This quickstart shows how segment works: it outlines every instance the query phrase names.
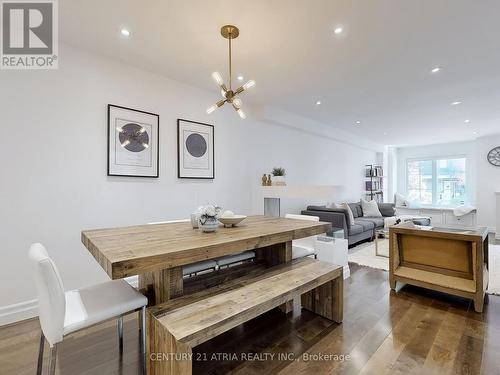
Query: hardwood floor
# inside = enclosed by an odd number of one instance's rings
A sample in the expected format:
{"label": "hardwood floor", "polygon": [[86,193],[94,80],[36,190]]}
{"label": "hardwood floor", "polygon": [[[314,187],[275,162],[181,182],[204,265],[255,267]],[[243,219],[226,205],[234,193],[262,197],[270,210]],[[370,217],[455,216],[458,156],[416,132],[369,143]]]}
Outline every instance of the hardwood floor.
{"label": "hardwood floor", "polygon": [[[193,357],[195,374],[223,374],[227,373],[248,374],[386,374],[500,374],[500,297],[491,296],[483,314],[474,313],[471,301],[406,285],[396,293],[390,292],[387,272],[351,265],[351,278],[345,281],[344,306],[344,322],[340,325],[297,308],[285,317],[277,308],[197,347]],[[110,322],[67,337],[59,348],[58,374],[139,374],[139,341],[136,316],[132,315],[124,321],[124,359],[119,357],[115,322]],[[0,329],[0,374],[35,374],[39,330],[37,320],[32,320]]]}

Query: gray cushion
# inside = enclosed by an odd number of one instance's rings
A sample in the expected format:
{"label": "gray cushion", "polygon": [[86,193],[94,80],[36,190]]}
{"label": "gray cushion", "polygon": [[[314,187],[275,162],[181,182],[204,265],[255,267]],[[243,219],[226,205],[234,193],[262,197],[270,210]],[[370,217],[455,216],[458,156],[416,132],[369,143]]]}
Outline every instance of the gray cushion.
{"label": "gray cushion", "polygon": [[378,207],[380,212],[381,212],[382,216],[386,217],[390,217],[395,216],[395,205],[392,203],[378,203]]}
{"label": "gray cushion", "polygon": [[372,230],[374,229],[375,225],[374,223],[368,220],[363,220],[362,218],[358,218],[354,220],[356,225],[360,225],[363,227],[363,231],[367,231]]}
{"label": "gray cushion", "polygon": [[320,211],[331,212],[346,213],[346,210],[338,208],[328,208],[325,206],[319,206],[309,205],[311,206],[307,206],[307,210],[310,211]]}
{"label": "gray cushion", "polygon": [[376,228],[380,228],[384,227],[384,218],[382,217],[363,217],[356,220],[362,221],[366,221],[372,223]]}
{"label": "gray cushion", "polygon": [[348,229],[349,235],[353,235],[362,233],[363,231],[363,227],[360,225],[354,224]]}
{"label": "gray cushion", "polygon": [[362,217],[363,215],[362,208],[360,203],[348,203],[349,207],[350,207],[353,214],[354,218]]}

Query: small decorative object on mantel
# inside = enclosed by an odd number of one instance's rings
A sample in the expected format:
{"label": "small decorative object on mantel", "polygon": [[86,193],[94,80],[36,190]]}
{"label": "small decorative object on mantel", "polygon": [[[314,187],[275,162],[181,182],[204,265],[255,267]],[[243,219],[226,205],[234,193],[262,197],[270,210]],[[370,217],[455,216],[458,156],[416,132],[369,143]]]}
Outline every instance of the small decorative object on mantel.
{"label": "small decorative object on mantel", "polygon": [[202,231],[208,233],[217,231],[219,224],[219,217],[221,212],[221,208],[215,205],[206,205],[199,208],[199,221],[200,227]]}
{"label": "small decorative object on mantel", "polygon": [[214,179],[215,175],[214,148],[214,126],[206,124],[187,120],[177,119],[178,139],[178,178],[203,179]]}
{"label": "small decorative object on mantel", "polygon": [[272,181],[271,176],[272,175],[268,174],[267,179],[267,186],[272,186]]}
{"label": "small decorative object on mantel", "polygon": [[490,164],[491,164],[494,166],[500,167],[500,146],[494,148],[488,153],[487,158]]}
{"label": "small decorative object on mantel", "polygon": [[193,229],[198,229],[199,227],[199,212],[200,208],[199,207],[196,211],[191,214],[190,218],[191,224]]}
{"label": "small decorative object on mantel", "polygon": [[244,215],[236,215],[231,211],[227,210],[229,211],[225,211],[220,217],[219,220],[224,226],[226,228],[234,227],[242,221],[248,217]]}
{"label": "small decorative object on mantel", "polygon": [[158,177],[159,153],[159,115],[151,113],[108,104],[108,176],[145,177]]}
{"label": "small decorative object on mantel", "polygon": [[273,179],[273,185],[278,186],[286,186],[286,183],[285,178],[286,172],[284,168],[280,167],[274,167],[272,171]]}
{"label": "small decorative object on mantel", "polygon": [[268,179],[266,174],[263,174],[262,179],[262,186],[268,186]]}

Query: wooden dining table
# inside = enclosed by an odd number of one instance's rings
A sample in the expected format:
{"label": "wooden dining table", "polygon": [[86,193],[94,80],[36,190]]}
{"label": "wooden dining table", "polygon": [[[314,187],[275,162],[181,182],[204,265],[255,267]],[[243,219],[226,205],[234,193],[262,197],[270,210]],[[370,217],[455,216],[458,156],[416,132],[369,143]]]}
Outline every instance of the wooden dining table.
{"label": "wooden dining table", "polygon": [[214,233],[205,233],[198,229],[193,229],[189,222],[142,225],[125,227],[87,230],[82,231],[81,238],[84,245],[110,277],[112,279],[118,279],[139,274],[139,290],[148,291],[149,304],[153,305],[161,303],[183,294],[183,276],[182,267],[195,262],[217,258],[250,250],[255,250],[258,258],[270,266],[292,261],[292,240],[316,235],[327,232],[331,227],[331,223],[262,216],[250,216],[236,227],[226,228],[222,226]]}

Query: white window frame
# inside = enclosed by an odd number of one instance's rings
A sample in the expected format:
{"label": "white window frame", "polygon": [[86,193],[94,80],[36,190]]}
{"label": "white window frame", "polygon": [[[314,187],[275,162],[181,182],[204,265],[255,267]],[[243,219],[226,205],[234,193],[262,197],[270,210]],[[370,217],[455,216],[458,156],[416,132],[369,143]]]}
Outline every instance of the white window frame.
{"label": "white window frame", "polygon": [[[405,162],[405,188],[406,196],[408,193],[408,163],[418,161],[432,161],[432,204],[420,204],[424,207],[430,207],[437,206],[437,170],[436,166],[437,160],[456,159],[465,159],[465,165],[466,187],[466,202],[469,192],[469,187],[468,170],[469,160],[467,155],[462,154],[458,155],[439,156],[425,157],[421,157],[407,158]],[[445,206],[439,206],[442,207],[447,207]]]}

